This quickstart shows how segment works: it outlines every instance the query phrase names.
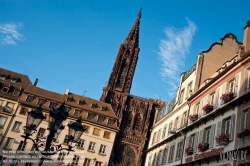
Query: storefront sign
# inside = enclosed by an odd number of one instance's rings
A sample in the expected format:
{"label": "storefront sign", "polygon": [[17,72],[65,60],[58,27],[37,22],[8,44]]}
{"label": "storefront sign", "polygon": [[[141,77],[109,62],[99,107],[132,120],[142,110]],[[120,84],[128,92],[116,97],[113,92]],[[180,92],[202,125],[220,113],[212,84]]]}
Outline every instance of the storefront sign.
{"label": "storefront sign", "polygon": [[220,148],[218,149],[214,149],[210,151],[204,152],[200,154],[196,154],[194,157],[192,156],[185,158],[185,162],[189,162],[205,158],[212,156],[217,155],[221,153],[223,153],[221,152],[225,149],[224,148]]}

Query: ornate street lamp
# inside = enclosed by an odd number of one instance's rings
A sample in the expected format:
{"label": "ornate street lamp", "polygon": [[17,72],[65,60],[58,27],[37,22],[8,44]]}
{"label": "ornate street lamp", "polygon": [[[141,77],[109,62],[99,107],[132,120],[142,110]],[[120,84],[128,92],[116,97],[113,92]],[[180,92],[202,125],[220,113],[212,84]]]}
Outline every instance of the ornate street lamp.
{"label": "ornate street lamp", "polygon": [[[69,136],[67,142],[68,148],[62,148],[61,144],[57,145],[53,144],[52,141],[54,140],[54,136],[56,135],[58,136],[65,127],[61,124],[65,121],[69,115],[68,112],[63,103],[63,104],[61,104],[59,108],[53,108],[50,112],[49,125],[48,129],[49,131],[49,135],[45,138],[40,138],[43,139],[47,139],[44,141],[41,140],[37,137],[36,139],[32,139],[30,136],[35,133],[36,133],[36,129],[40,124],[46,117],[42,114],[42,110],[40,105],[38,109],[35,109],[29,112],[28,115],[27,119],[26,126],[24,126],[24,133],[26,134],[21,136],[26,139],[23,141],[26,142],[28,138],[29,139],[33,141],[36,150],[39,151],[40,147],[44,149],[41,152],[42,156],[40,160],[39,166],[43,164],[44,159],[49,156],[53,155],[62,150],[67,150],[69,154],[69,152],[75,150],[71,150],[77,145],[79,139],[85,130],[86,130],[81,123],[81,117],[75,122],[71,123],[73,124],[68,124],[69,129],[68,136]],[[73,143],[76,143],[74,147],[70,145]]]}

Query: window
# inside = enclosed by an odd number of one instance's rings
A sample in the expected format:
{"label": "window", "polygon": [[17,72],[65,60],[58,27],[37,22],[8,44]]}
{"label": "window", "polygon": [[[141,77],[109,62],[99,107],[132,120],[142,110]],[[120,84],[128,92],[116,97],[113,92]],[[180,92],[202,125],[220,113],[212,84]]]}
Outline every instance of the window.
{"label": "window", "polygon": [[91,159],[87,158],[85,158],[83,166],[90,166]]}
{"label": "window", "polygon": [[14,96],[18,96],[20,94],[20,90],[14,90],[13,94]]}
{"label": "window", "polygon": [[159,142],[161,137],[161,128],[158,132],[157,138],[157,142]]}
{"label": "window", "polygon": [[166,165],[167,163],[168,149],[168,148],[167,146],[164,150],[163,155],[162,165]]}
{"label": "window", "polygon": [[79,160],[80,156],[76,155],[74,155],[71,165],[78,165]]}
{"label": "window", "polygon": [[12,84],[13,83],[16,83],[17,81],[17,79],[11,79]]}
{"label": "window", "polygon": [[102,116],[98,116],[97,122],[103,122],[105,118]]}
{"label": "window", "polygon": [[225,132],[223,133],[227,134],[230,134],[231,132],[231,119],[227,119],[229,120],[225,120]]}
{"label": "window", "polygon": [[4,100],[0,100],[0,107],[2,105],[3,101]]}
{"label": "window", "polygon": [[102,164],[102,162],[96,161],[95,164],[95,166],[101,166]]}
{"label": "window", "polygon": [[67,100],[67,102],[73,102],[74,101],[73,97],[68,97]]}
{"label": "window", "polygon": [[63,143],[66,144],[68,143],[68,135],[65,135],[65,137]]}
{"label": "window", "polygon": [[28,95],[26,99],[27,102],[32,102],[34,98],[34,96],[32,96]]}
{"label": "window", "polygon": [[94,114],[90,113],[88,113],[87,118],[88,119],[93,119],[94,118]]}
{"label": "window", "polygon": [[20,130],[21,122],[16,121],[13,126],[12,130],[15,131],[19,131]]}
{"label": "window", "polygon": [[101,154],[105,155],[106,153],[106,145],[102,145],[102,143],[99,150],[99,154]]}
{"label": "window", "polygon": [[243,125],[242,123],[243,128],[240,130],[243,131],[245,129],[250,129],[250,113],[249,115],[250,109],[246,109],[248,110],[243,110],[242,113],[242,118],[243,122],[242,120]]}
{"label": "window", "polygon": [[156,141],[156,132],[155,132],[152,139],[152,146]]}
{"label": "window", "polygon": [[175,121],[175,123],[174,128],[177,129],[179,128],[179,117],[177,117]]}
{"label": "window", "polygon": [[45,129],[44,128],[40,128],[37,134],[37,137],[43,137],[45,133]]}
{"label": "window", "polygon": [[168,135],[170,135],[170,130],[172,130],[172,121],[169,125]]}
{"label": "window", "polygon": [[94,128],[93,135],[99,136],[100,134],[100,129]]}
{"label": "window", "polygon": [[190,141],[189,139],[190,143],[189,145],[193,148],[193,149],[197,147],[194,147],[195,137],[194,133],[193,135],[190,136]]}
{"label": "window", "polygon": [[104,138],[105,138],[109,139],[110,137],[110,135],[111,133],[107,131],[104,131],[103,139]]}
{"label": "window", "polygon": [[11,149],[12,147],[12,143],[13,145],[14,139],[12,138],[8,138],[5,144],[4,148],[7,149]]}
{"label": "window", "polygon": [[186,126],[187,112],[184,112],[182,116],[182,127],[185,127]]}
{"label": "window", "polygon": [[108,121],[108,125],[111,126],[114,124],[114,120],[113,119],[109,119]]}
{"label": "window", "polygon": [[7,119],[6,117],[0,116],[0,128],[3,128],[5,123]]}
{"label": "window", "polygon": [[36,149],[34,144],[33,143],[31,150],[30,149],[31,154],[30,152],[31,155],[36,155]]}
{"label": "window", "polygon": [[246,84],[247,90],[249,90],[250,84],[250,69],[247,69],[247,78],[246,82],[247,80],[247,86]]}
{"label": "window", "polygon": [[66,154],[65,152],[60,152],[58,156],[57,161],[63,162],[64,160],[64,158]]}
{"label": "window", "polygon": [[215,103],[215,92],[211,94],[210,95],[210,103],[213,107]]}
{"label": "window", "polygon": [[183,102],[184,94],[184,90],[186,89],[183,89],[180,94],[179,100],[179,104],[181,104]]}
{"label": "window", "polygon": [[192,82],[188,84],[187,90],[186,95],[187,93],[186,98],[190,97],[190,96],[192,93]]}
{"label": "window", "polygon": [[91,142],[90,143],[88,149],[88,151],[94,151],[95,149],[95,144],[97,143]]}
{"label": "window", "polygon": [[89,129],[90,127],[86,125],[84,125],[85,131],[83,132],[88,133],[89,133]]}
{"label": "window", "polygon": [[93,104],[92,103],[91,108],[98,108],[98,105],[97,104]]}
{"label": "window", "polygon": [[205,138],[204,142],[209,143],[210,138],[209,140],[211,132],[211,126],[210,128],[206,128],[205,131]]}
{"label": "window", "polygon": [[76,116],[77,116],[81,114],[81,110],[79,110],[75,109],[74,114]]}
{"label": "window", "polygon": [[0,76],[0,79],[5,80],[7,78],[4,76]]}
{"label": "window", "polygon": [[84,148],[84,144],[85,140],[83,139],[79,139],[78,144],[77,142],[77,147],[82,148]]}
{"label": "window", "polygon": [[24,150],[26,146],[27,142],[22,141],[21,140],[17,149],[18,150]]}
{"label": "window", "polygon": [[45,100],[43,99],[39,99],[37,103],[37,105],[43,105],[45,102]]}
{"label": "window", "polygon": [[162,136],[162,140],[165,138],[167,125],[165,125],[163,131]]}
{"label": "window", "polygon": [[234,94],[235,90],[235,79],[233,79],[233,80],[229,82],[229,92],[233,92]]}
{"label": "window", "polygon": [[183,143],[183,141],[180,141],[179,143],[178,141],[176,155],[176,159],[180,159],[181,158]]}
{"label": "window", "polygon": [[6,112],[10,113],[12,110],[14,106],[14,103],[8,102],[7,103],[4,109],[4,112]]}
{"label": "window", "polygon": [[81,101],[79,101],[79,105],[83,105],[86,104],[85,100]]}
{"label": "window", "polygon": [[56,103],[52,102],[50,102],[49,107],[49,108],[53,108],[56,107]]}
{"label": "window", "polygon": [[198,115],[200,107],[200,103],[197,103],[195,107],[194,114],[194,115],[197,114]]}
{"label": "window", "polygon": [[107,105],[106,107],[102,107],[102,111],[107,111],[108,110]]}
{"label": "window", "polygon": [[175,145],[171,145],[170,149],[169,154],[168,162],[171,163],[169,162],[173,162],[173,158],[174,154]]}

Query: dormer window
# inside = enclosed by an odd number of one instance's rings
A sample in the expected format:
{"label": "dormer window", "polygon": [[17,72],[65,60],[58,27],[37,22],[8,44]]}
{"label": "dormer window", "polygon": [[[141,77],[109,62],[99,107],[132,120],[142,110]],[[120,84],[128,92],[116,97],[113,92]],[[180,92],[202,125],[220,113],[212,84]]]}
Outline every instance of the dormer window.
{"label": "dormer window", "polygon": [[77,116],[81,114],[81,110],[79,110],[75,109],[74,114],[76,116]]}
{"label": "dormer window", "polygon": [[97,122],[103,122],[105,118],[102,116],[98,116]]}
{"label": "dormer window", "polygon": [[32,96],[28,95],[26,99],[27,102],[32,102],[34,98],[34,96]]}
{"label": "dormer window", "polygon": [[81,100],[80,102],[79,100],[79,105],[85,105],[86,104],[85,100]]}
{"label": "dormer window", "polygon": [[113,125],[115,121],[113,119],[109,119],[108,121],[108,125],[111,126]]}
{"label": "dormer window", "polygon": [[14,90],[13,94],[14,96],[18,96],[20,94],[20,90]]}
{"label": "dormer window", "polygon": [[68,97],[67,100],[67,102],[73,102],[74,101],[73,97]]}
{"label": "dormer window", "polygon": [[37,105],[43,105],[45,102],[45,100],[43,99],[39,99],[37,103]]}
{"label": "dormer window", "polygon": [[91,108],[98,108],[98,105],[97,104],[93,104],[92,103]]}
{"label": "dormer window", "polygon": [[88,113],[87,118],[88,119],[93,119],[94,118],[94,114],[92,113]]}
{"label": "dormer window", "polygon": [[3,87],[2,91],[3,93],[7,93],[9,91],[9,87]]}
{"label": "dormer window", "polygon": [[17,79],[11,79],[12,84],[13,83],[16,83],[17,81]]}
{"label": "dormer window", "polygon": [[55,108],[56,107],[56,103],[52,102],[50,102],[49,108]]}
{"label": "dormer window", "polygon": [[106,107],[102,107],[102,111],[107,111],[108,110],[107,105]]}

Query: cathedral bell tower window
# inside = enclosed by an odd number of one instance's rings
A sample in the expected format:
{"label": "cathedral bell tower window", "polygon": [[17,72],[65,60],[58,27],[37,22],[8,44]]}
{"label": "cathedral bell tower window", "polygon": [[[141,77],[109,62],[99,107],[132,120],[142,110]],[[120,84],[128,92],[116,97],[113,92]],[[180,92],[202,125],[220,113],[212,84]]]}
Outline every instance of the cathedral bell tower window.
{"label": "cathedral bell tower window", "polygon": [[117,84],[116,88],[117,86],[119,89],[122,85],[125,77],[126,67],[127,69],[127,63],[128,62],[124,61],[123,62],[120,72],[119,78]]}

